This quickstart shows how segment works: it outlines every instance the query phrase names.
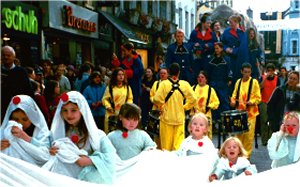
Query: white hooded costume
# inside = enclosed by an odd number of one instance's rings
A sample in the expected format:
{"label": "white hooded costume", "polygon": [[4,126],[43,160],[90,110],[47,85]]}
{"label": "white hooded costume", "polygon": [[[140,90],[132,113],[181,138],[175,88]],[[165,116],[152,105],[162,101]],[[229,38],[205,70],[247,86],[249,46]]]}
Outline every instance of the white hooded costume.
{"label": "white hooded costume", "polygon": [[[113,183],[115,176],[115,163],[116,151],[104,132],[98,129],[93,118],[91,111],[87,102],[81,93],[74,90],[62,95],[56,110],[51,127],[51,131],[53,140],[52,144],[59,148],[57,153],[54,157],[53,155],[47,164],[43,167],[51,171],[63,174],[86,181],[97,183],[105,183],[109,184]],[[88,131],[88,138],[85,146],[81,150],[67,137],[66,132],[65,122],[61,114],[62,106],[69,102],[76,103],[82,115],[83,119]],[[92,161],[94,165],[84,167],[80,167],[75,163],[80,157],[80,155],[87,155]]]}
{"label": "white hooded costume", "polygon": [[[42,166],[46,162],[47,162],[50,156],[49,152],[50,142],[50,132],[47,125],[46,121],[42,113],[37,105],[34,100],[30,97],[26,95],[18,95],[13,97],[7,109],[4,119],[0,128],[1,140],[6,139],[10,141],[10,146],[2,151],[1,152],[7,155],[26,161],[35,165]],[[32,137],[31,142],[28,142],[20,138],[18,138],[12,135],[11,130],[13,126],[17,126],[18,128],[22,129],[22,124],[18,123],[15,121],[10,120],[11,115],[16,109],[20,109],[25,112],[25,113],[31,122],[31,124],[35,126]]]}

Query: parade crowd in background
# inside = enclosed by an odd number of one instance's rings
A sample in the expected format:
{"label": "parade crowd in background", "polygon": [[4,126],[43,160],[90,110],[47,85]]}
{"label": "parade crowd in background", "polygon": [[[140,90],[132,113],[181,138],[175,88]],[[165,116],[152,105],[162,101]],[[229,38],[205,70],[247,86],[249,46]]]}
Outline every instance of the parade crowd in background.
{"label": "parade crowd in background", "polygon": [[[222,34],[218,22],[212,22],[209,14],[203,14],[199,23],[191,33],[189,41],[184,42],[185,34],[180,28],[174,34],[175,42],[169,45],[157,72],[151,67],[144,67],[140,55],[136,53],[134,44],[129,42],[120,46],[121,55],[112,54],[110,68],[88,62],[77,65],[60,61],[54,62],[50,59],[44,60],[32,67],[24,67],[16,62],[16,57],[13,47],[3,46],[1,52],[1,153],[24,160],[47,170],[90,182],[112,184],[121,173],[120,165],[130,168],[128,162],[146,151],[162,150],[180,157],[199,155],[215,158],[205,178],[209,181],[230,179],[241,174],[252,175],[258,172],[250,160],[255,132],[260,134],[262,145],[268,148],[273,168],[298,162],[300,157],[299,117],[300,103],[299,71],[289,71],[284,67],[277,67],[271,63],[266,64],[263,51],[258,42],[255,28],[244,29],[239,15],[229,16],[229,26]],[[212,142],[213,134],[219,131],[231,136],[222,143],[219,151]]]}

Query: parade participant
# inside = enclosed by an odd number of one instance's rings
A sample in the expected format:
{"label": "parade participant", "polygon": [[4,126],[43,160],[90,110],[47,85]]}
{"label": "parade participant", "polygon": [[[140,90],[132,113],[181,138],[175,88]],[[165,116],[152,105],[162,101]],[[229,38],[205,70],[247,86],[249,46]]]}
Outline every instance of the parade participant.
{"label": "parade participant", "polygon": [[161,82],[152,102],[156,105],[161,109],[160,124],[159,129],[161,144],[161,148],[170,151],[178,149],[185,135],[184,131],[185,127],[184,125],[185,119],[185,111],[191,109],[195,104],[196,100],[196,96],[188,82],[183,80],[179,80],[180,68],[179,64],[174,63],[169,67],[169,71],[170,77],[166,80]]}
{"label": "parade participant", "polygon": [[272,132],[267,122],[268,118],[267,113],[267,104],[273,92],[278,85],[279,81],[277,75],[275,75],[275,65],[271,63],[268,63],[266,67],[266,74],[262,74],[262,79],[260,83],[261,93],[261,97],[262,97],[260,105],[259,103],[260,123],[260,132],[262,145],[266,146],[269,138],[271,137],[272,133]]}
{"label": "parade participant", "polygon": [[117,125],[117,129],[109,133],[108,137],[116,149],[117,153],[122,160],[126,160],[139,155],[143,151],[151,150],[156,148],[156,144],[152,140],[150,136],[144,131],[137,128],[139,124],[141,112],[139,107],[132,103],[126,103],[122,105],[119,113],[119,117]]}
{"label": "parade participant", "polygon": [[260,47],[257,40],[257,34],[254,28],[250,28],[247,30],[248,40],[249,57],[249,61],[252,66],[252,72],[251,77],[257,79],[258,81],[261,77],[263,72],[260,69],[262,68],[260,67],[264,65],[264,57],[265,57],[264,53]]}
{"label": "parade participant", "polygon": [[247,158],[246,157],[247,153],[239,139],[235,137],[228,137],[222,145],[219,153],[220,157],[220,158],[213,172],[209,177],[209,181],[211,182],[215,180],[226,180],[231,179],[238,176],[242,174],[247,175],[251,175],[257,173],[256,166],[251,164]]}
{"label": "parade participant", "polygon": [[288,75],[288,79],[286,84],[283,85],[276,88],[272,94],[272,95],[267,105],[267,111],[269,124],[272,131],[275,132],[279,131],[280,127],[284,114],[285,113],[289,111],[300,111],[300,89],[296,86],[299,82],[299,72],[295,71],[291,71]]}
{"label": "parade participant", "polygon": [[[168,72],[167,68],[161,68],[159,71],[159,80],[155,81],[150,91],[150,100],[153,104],[152,111],[157,112],[155,111],[159,111],[162,109],[158,107],[158,106],[153,103],[154,96],[159,87],[160,83],[163,81],[168,79]],[[158,150],[159,149],[161,148],[160,143],[159,135],[158,137],[157,135],[153,137],[155,142],[156,142]],[[159,116],[156,117],[159,119]]]}
{"label": "parade participant", "polygon": [[230,59],[231,69],[233,73],[233,85],[235,84],[236,80],[242,77],[240,70],[241,70],[241,67],[244,62],[248,62],[249,56],[248,44],[246,35],[243,28],[241,27],[240,23],[243,19],[238,15],[233,15],[229,17],[229,21],[230,27],[225,29],[223,33],[222,40],[223,45],[224,43],[224,51],[229,55]]}
{"label": "parade participant", "polygon": [[89,80],[90,78],[90,84],[84,89],[83,94],[87,101],[89,105],[93,115],[95,121],[98,128],[102,130],[104,130],[104,126],[105,116],[106,110],[102,102],[102,98],[103,98],[106,87],[106,86],[102,81],[102,76],[99,71],[95,71],[90,75]]}
{"label": "parade participant", "polygon": [[156,80],[154,75],[155,73],[153,68],[152,67],[148,67],[146,70],[144,77],[142,81],[142,98],[143,98],[140,103],[141,108],[142,112],[142,126],[144,127],[146,124],[149,111],[151,110],[153,105],[150,99],[150,92],[153,85]]}
{"label": "parade participant", "polygon": [[214,145],[210,138],[208,138],[209,127],[209,123],[208,119],[205,114],[200,112],[201,113],[196,113],[192,118],[188,126],[188,127],[190,134],[186,139],[184,139],[180,146],[180,148],[176,151],[177,155],[182,156],[186,156],[202,154],[215,154],[216,158],[218,157],[217,154],[217,150],[214,146]]}
{"label": "parade participant", "polygon": [[1,120],[2,122],[4,115],[5,117],[5,112],[12,97],[16,95],[21,94],[27,95],[33,98],[34,96],[34,92],[32,88],[31,87],[29,78],[28,78],[26,70],[22,67],[16,65],[15,62],[16,57],[15,50],[10,46],[4,46],[1,50],[1,89],[3,90],[1,93]]}
{"label": "parade participant", "polygon": [[199,113],[200,112],[205,114],[208,119],[208,131],[207,135],[211,140],[212,138],[212,110],[216,110],[219,106],[220,102],[218,97],[215,91],[211,86],[207,84],[208,78],[207,72],[201,71],[200,72],[197,79],[198,80],[198,84],[193,86],[193,89],[195,93],[197,100],[196,99],[196,104],[192,110],[191,111],[191,116],[195,113]]}
{"label": "parade participant", "polygon": [[193,81],[193,75],[192,77],[193,72],[192,67],[193,59],[193,55],[188,44],[184,41],[184,37],[185,35],[183,30],[181,29],[177,29],[174,35],[176,41],[168,46],[167,51],[165,58],[165,63],[167,68],[169,68],[172,63],[178,63],[180,67],[180,78],[178,79],[188,81],[191,85]]}
{"label": "parade participant", "polygon": [[112,127],[112,124],[108,124],[111,122],[116,123],[118,117],[117,117],[121,107],[124,103],[132,103],[133,101],[133,95],[131,89],[132,88],[128,85],[126,76],[125,71],[121,68],[116,68],[113,72],[111,76],[111,79],[109,84],[106,88],[104,95],[102,99],[102,102],[106,109],[105,125],[104,128],[106,133],[107,133],[112,130],[114,130],[114,127]]}
{"label": "parade participant", "polygon": [[230,68],[230,59],[228,58],[223,50],[223,44],[220,42],[215,42],[214,47],[215,51],[213,59],[209,62],[208,71],[209,82],[208,84],[215,90],[220,102],[220,103],[219,107],[215,110],[212,111],[212,119],[216,122],[220,123],[221,114],[223,111],[227,111],[230,109],[229,100],[230,95],[229,90],[230,85],[231,87],[232,79],[232,72]]}
{"label": "parade participant", "polygon": [[212,57],[212,55],[214,51],[214,43],[218,41],[217,40],[215,33],[211,30],[210,25],[211,27],[211,19],[210,14],[206,13],[201,17],[200,22],[201,23],[198,23],[195,28],[192,32],[191,31],[189,43],[193,46],[194,60],[194,61],[193,65],[192,70],[193,68],[195,79],[201,70],[203,70],[207,72],[208,68],[208,64]]}
{"label": "parade participant", "polygon": [[[167,80],[168,78],[168,72],[167,68],[161,68],[159,71],[159,80],[158,80],[154,82],[152,87],[150,91],[150,99],[153,104],[153,102],[154,96],[159,87],[160,83],[164,80]],[[158,108],[154,103],[152,109],[153,110],[157,110]]]}
{"label": "parade participant", "polygon": [[236,82],[233,93],[231,97],[231,101],[230,103],[231,107],[234,107],[238,110],[246,110],[248,114],[248,120],[249,130],[250,131],[239,134],[237,134],[237,136],[241,141],[248,155],[248,158],[250,158],[252,151],[252,147],[254,136],[255,131],[256,117],[259,113],[258,108],[258,104],[259,104],[261,100],[261,96],[259,84],[257,80],[252,78],[251,75],[251,65],[248,63],[243,63],[241,70],[241,74],[244,76]]}
{"label": "parade participant", "polygon": [[272,163],[271,168],[275,168],[291,164],[299,161],[300,155],[300,144],[299,121],[299,113],[294,112],[290,112],[286,114],[285,114],[282,125],[281,126],[279,131],[272,134],[272,137],[269,139],[267,148],[268,148],[269,155],[272,160],[273,160]]}
{"label": "parade participant", "polygon": [[103,131],[98,129],[92,115],[92,113],[86,100],[80,92],[74,91],[70,91],[70,92],[63,94],[59,102],[52,124],[51,129],[53,141],[52,146],[49,153],[53,156],[46,167],[52,171],[73,177],[82,180],[95,183],[105,183],[109,184],[113,183],[115,176],[115,159],[117,155],[113,146]]}
{"label": "parade participant", "polygon": [[211,24],[211,28],[215,34],[217,39],[217,42],[221,42],[222,33],[221,30],[221,25],[219,21],[215,21]]}
{"label": "parade participant", "polygon": [[43,115],[39,108],[36,104],[32,98],[26,95],[16,95],[11,100],[7,109],[4,119],[0,128],[1,136],[1,152],[8,155],[28,162],[35,165],[40,166],[47,162],[50,156],[48,150],[50,146],[50,133],[47,124]]}
{"label": "parade participant", "polygon": [[130,42],[128,42],[121,46],[122,57],[122,61],[119,61],[119,60],[115,53],[113,54],[112,58],[112,62],[113,66],[122,68],[125,70],[128,81],[128,83],[130,86],[132,90],[133,98],[133,102],[138,105],[139,103],[139,99],[141,94],[141,90],[142,86],[141,87],[142,76],[144,72],[144,67],[141,59],[134,49],[134,44]]}

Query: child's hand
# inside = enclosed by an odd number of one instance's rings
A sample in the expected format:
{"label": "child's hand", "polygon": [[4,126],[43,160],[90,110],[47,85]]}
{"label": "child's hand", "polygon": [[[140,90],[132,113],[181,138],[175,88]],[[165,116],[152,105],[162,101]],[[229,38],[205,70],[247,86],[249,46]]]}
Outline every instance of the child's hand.
{"label": "child's hand", "polygon": [[88,166],[93,164],[91,159],[87,156],[81,155],[80,158],[76,161],[77,162],[75,163],[81,167],[83,167]]}
{"label": "child's hand", "polygon": [[217,175],[215,174],[213,174],[209,176],[209,181],[212,182],[212,181],[217,180]]}
{"label": "child's hand", "polygon": [[245,175],[252,175],[252,173],[250,171],[246,170],[244,171]]}
{"label": "child's hand", "polygon": [[285,124],[282,124],[280,128],[280,130],[283,134],[286,133],[287,129],[286,131],[286,127]]}
{"label": "child's hand", "polygon": [[57,153],[59,148],[58,148],[54,146],[52,146],[49,151],[50,155],[54,155],[53,156],[57,154],[55,153]]}
{"label": "child's hand", "polygon": [[28,142],[32,141],[31,140],[31,137],[27,135],[28,134],[18,127],[14,126],[13,126],[11,130],[12,135],[18,138],[20,138]]}
{"label": "child's hand", "polygon": [[5,139],[2,139],[1,142],[1,151],[9,147],[10,145],[10,144],[9,140]]}

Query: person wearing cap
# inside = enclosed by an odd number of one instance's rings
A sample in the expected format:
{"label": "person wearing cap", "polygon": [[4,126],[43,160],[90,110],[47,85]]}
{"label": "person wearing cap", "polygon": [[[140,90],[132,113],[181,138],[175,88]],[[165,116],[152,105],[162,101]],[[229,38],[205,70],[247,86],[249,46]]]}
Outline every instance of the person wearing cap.
{"label": "person wearing cap", "polygon": [[172,63],[178,63],[180,67],[180,71],[181,73],[179,79],[187,81],[191,84],[192,84],[193,76],[192,77],[193,69],[192,71],[193,56],[189,46],[188,43],[184,42],[184,37],[185,35],[183,30],[181,29],[177,29],[174,35],[176,42],[169,45],[167,49],[167,52],[165,58],[165,63],[167,68],[169,68]]}
{"label": "person wearing cap", "polygon": [[196,25],[195,29],[191,32],[189,42],[192,47],[193,47],[194,61],[192,68],[194,73],[194,83],[196,83],[197,77],[200,71],[203,70],[207,72],[208,68],[208,64],[211,59],[214,52],[214,43],[217,42],[217,38],[215,32],[214,33],[210,27],[211,25],[211,18],[209,13],[205,13],[200,19],[200,22]]}

